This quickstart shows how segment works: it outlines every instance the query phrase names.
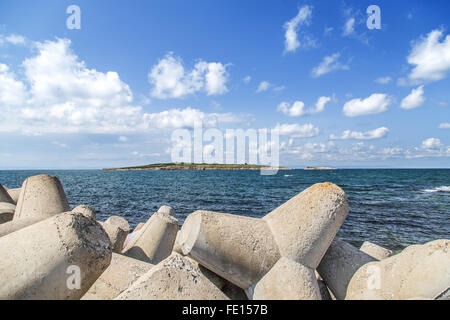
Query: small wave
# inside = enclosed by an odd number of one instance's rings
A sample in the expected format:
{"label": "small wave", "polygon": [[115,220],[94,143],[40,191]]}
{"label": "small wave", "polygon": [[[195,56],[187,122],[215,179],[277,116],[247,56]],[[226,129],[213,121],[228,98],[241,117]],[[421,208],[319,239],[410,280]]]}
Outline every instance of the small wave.
{"label": "small wave", "polygon": [[284,177],[289,177],[293,175],[291,175],[284,175]]}
{"label": "small wave", "polygon": [[426,189],[422,191],[424,192],[430,193],[441,192],[450,192],[450,186],[438,186],[440,187],[436,187],[432,189]]}

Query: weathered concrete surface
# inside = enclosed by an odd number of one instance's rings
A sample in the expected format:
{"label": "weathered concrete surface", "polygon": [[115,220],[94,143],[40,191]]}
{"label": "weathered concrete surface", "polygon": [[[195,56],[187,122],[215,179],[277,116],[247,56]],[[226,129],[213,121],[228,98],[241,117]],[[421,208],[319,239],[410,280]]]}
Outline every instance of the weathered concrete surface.
{"label": "weathered concrete surface", "polygon": [[[47,219],[0,238],[0,299],[41,299],[45,300],[66,299],[80,299],[107,267],[111,259],[111,253],[110,242],[102,227],[95,221],[77,213],[66,212]],[[80,273],[79,289],[76,288],[76,267],[79,267]]]}
{"label": "weathered concrete surface", "polygon": [[246,289],[270,270],[280,257],[279,250],[270,230],[264,220],[229,214],[206,211],[196,211],[188,216],[184,223],[180,232],[179,241],[183,254],[188,255],[213,272],[233,283],[241,288]]}
{"label": "weathered concrete surface", "polygon": [[142,222],[140,223],[139,223],[133,231],[134,232],[135,232],[141,229],[141,228],[146,224]]}
{"label": "weathered concrete surface", "polygon": [[119,254],[113,253],[111,262],[108,267],[89,289],[87,293],[82,298],[82,300],[112,300],[118,296],[132,285],[139,277],[143,275],[151,269],[153,265],[145,262],[124,256]]}
{"label": "weathered concrete surface", "polygon": [[116,298],[118,300],[125,300],[129,299],[136,300],[228,300],[228,298],[210,281],[191,264],[188,260],[179,254],[175,253],[154,267],[148,272],[142,276]]}
{"label": "weathered concrete surface", "polygon": [[346,242],[336,238],[332,242],[320,263],[317,270],[320,275],[325,282],[327,286],[332,292],[335,297],[339,300],[345,299],[348,285],[354,274],[364,265],[370,262],[376,261],[376,259],[362,252],[352,245]]}
{"label": "weathered concrete surface", "polygon": [[333,299],[330,292],[328,288],[323,280],[317,280],[320,292],[321,298],[321,300],[333,300]]}
{"label": "weathered concrete surface", "polygon": [[91,207],[87,205],[79,205],[72,210],[72,212],[77,213],[79,213],[89,218],[96,220],[96,214],[95,210]]}
{"label": "weathered concrete surface", "polygon": [[392,256],[393,252],[390,250],[368,241],[366,241],[361,245],[360,250],[363,252],[369,255],[378,260],[382,260],[391,256]]}
{"label": "weathered concrete surface", "polygon": [[119,216],[110,216],[106,221],[101,224],[108,235],[112,244],[112,248],[113,252],[117,253],[121,253],[123,249],[124,243],[130,231],[130,227],[127,221],[123,218]]}
{"label": "weathered concrete surface", "polygon": [[15,205],[8,202],[0,202],[0,224],[2,224],[11,221],[13,218],[15,210]]}
{"label": "weathered concrete surface", "polygon": [[416,245],[408,247],[400,253],[396,255],[377,262],[373,262],[366,264],[357,271],[351,280],[348,287],[346,299],[352,300],[356,299],[385,300],[404,300],[417,297],[429,299],[435,297],[444,291],[450,285],[450,240],[443,239],[430,242],[423,245]]}
{"label": "weathered concrete surface", "polygon": [[11,189],[5,188],[7,191],[9,195],[14,202],[16,205],[21,191],[21,188],[15,188]]}
{"label": "weathered concrete surface", "polygon": [[16,205],[15,204],[15,203],[7,191],[8,189],[4,187],[4,186],[0,184],[0,202],[8,203]]}
{"label": "weathered concrete surface", "polygon": [[140,234],[132,240],[128,242],[123,251],[124,255],[140,260],[154,264],[157,264],[166,258],[171,254],[178,229],[178,220],[164,213],[156,212],[150,218],[142,229],[138,231]]}
{"label": "weathered concrete surface", "polygon": [[34,216],[36,217],[32,217],[25,219],[19,219],[17,220],[13,218],[13,220],[2,224],[0,224],[0,237],[2,237],[21,229],[32,225],[43,220],[42,216]]}
{"label": "weathered concrete surface", "polygon": [[166,216],[173,216],[175,212],[173,208],[169,206],[165,205],[164,205],[160,207],[157,212],[158,212]]}
{"label": "weathered concrete surface", "polygon": [[27,178],[23,183],[17,204],[14,220],[21,219],[33,218],[36,216],[42,217],[42,219],[47,218],[53,215],[69,211],[69,205],[62,186],[58,178],[47,175],[38,175]]}
{"label": "weathered concrete surface", "polygon": [[249,300],[244,290],[243,289],[224,279],[225,283],[221,290],[230,300],[237,300],[242,301]]}
{"label": "weathered concrete surface", "polygon": [[344,191],[336,185],[331,183],[319,183],[310,187],[289,200],[265,216],[263,220],[267,222],[273,234],[282,256],[301,263],[306,266],[312,269],[316,269],[327,249],[341,226],[347,215],[348,211],[348,201]]}
{"label": "weathered concrete surface", "polygon": [[299,263],[284,257],[283,256],[261,280],[257,282],[255,286],[250,287],[246,292],[251,300],[321,300],[320,289],[319,289],[314,270]]}
{"label": "weathered concrete surface", "polygon": [[203,266],[193,259],[188,256],[184,256],[184,259],[187,259],[192,265],[194,267],[207,278],[217,287],[222,290],[228,281],[211,271]]}

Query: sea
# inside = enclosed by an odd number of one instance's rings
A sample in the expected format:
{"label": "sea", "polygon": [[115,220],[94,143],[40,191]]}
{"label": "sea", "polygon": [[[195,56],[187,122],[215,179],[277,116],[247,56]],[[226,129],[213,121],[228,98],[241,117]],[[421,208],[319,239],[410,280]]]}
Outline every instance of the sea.
{"label": "sea", "polygon": [[89,205],[96,210],[98,220],[104,220],[113,215],[123,216],[133,228],[140,222],[145,222],[161,205],[168,205],[174,208],[176,217],[181,225],[187,216],[196,210],[206,210],[255,217],[261,217],[313,184],[323,182],[332,182],[340,186],[347,194],[349,201],[349,213],[337,236],[359,247],[364,241],[370,241],[394,250],[400,250],[411,244],[420,244],[437,239],[450,238],[450,169],[349,169],[308,171],[300,170],[281,170],[275,175],[260,175],[259,171],[208,170],[204,171],[113,171],[91,170],[16,170],[0,171],[0,183],[10,188],[20,187],[27,177],[39,174],[48,174],[57,176],[61,181],[72,209],[79,204]]}

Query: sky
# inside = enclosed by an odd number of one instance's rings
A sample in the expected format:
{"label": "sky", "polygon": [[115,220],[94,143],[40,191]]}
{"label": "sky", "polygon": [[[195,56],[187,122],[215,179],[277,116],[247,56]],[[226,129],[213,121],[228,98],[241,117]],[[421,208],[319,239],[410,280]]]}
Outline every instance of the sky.
{"label": "sky", "polygon": [[[171,152],[176,144],[172,139],[173,132],[180,129],[192,130],[196,121],[202,121],[204,128],[231,129],[278,129],[280,136],[280,165],[297,168],[312,166],[402,168],[450,168],[450,1],[270,1],[204,0],[188,1],[49,1],[1,0],[0,5],[0,169],[78,169],[128,166],[172,161]],[[370,5],[378,5],[379,13],[376,20],[367,10]],[[80,13],[68,9],[71,5],[78,6]]]}

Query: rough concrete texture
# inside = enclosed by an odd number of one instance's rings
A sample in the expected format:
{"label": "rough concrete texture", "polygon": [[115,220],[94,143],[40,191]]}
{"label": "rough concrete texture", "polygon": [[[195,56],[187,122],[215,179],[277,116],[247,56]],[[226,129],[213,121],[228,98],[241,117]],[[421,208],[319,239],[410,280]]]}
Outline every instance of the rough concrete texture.
{"label": "rough concrete texture", "polygon": [[69,211],[69,205],[62,186],[58,178],[47,175],[38,175],[27,178],[23,183],[17,204],[14,220],[19,219],[25,219],[37,216],[44,218],[46,218],[56,214]]}
{"label": "rough concrete texture", "polygon": [[133,231],[134,232],[135,232],[141,229],[141,228],[146,224],[142,222],[138,224]]}
{"label": "rough concrete texture", "polygon": [[426,244],[410,246],[398,254],[380,261],[368,263],[359,269],[352,278],[348,287],[346,299],[353,300],[365,299],[374,300],[404,300],[417,297],[426,298],[424,299],[434,298],[445,290],[450,285],[450,240],[443,239],[430,242]]}
{"label": "rough concrete texture", "polygon": [[331,183],[320,183],[312,186],[297,195],[265,216],[263,220],[267,222],[273,234],[282,256],[301,263],[315,270],[319,263],[342,224],[346,217],[348,212],[348,201],[344,191],[336,185]]}
{"label": "rough concrete texture", "polygon": [[13,216],[13,220],[2,224],[0,224],[0,237],[2,237],[16,231],[34,224],[43,220],[42,216],[37,216],[25,219],[20,219],[16,220]]}
{"label": "rough concrete texture", "polygon": [[188,256],[183,257],[188,260],[195,268],[207,278],[217,287],[222,290],[228,281],[206,268],[193,259]]}
{"label": "rough concrete texture", "polygon": [[178,229],[178,220],[173,217],[156,211],[150,218],[142,229],[138,231],[140,234],[132,240],[128,242],[123,251],[124,255],[140,260],[154,264],[157,264],[166,258],[171,254]]}
{"label": "rough concrete texture", "polygon": [[16,206],[15,205],[8,202],[0,202],[0,224],[2,224],[11,221],[13,218]]}
{"label": "rough concrete texture", "polygon": [[79,205],[72,210],[72,212],[79,213],[89,218],[96,220],[96,214],[95,210],[91,207],[87,205]]}
{"label": "rough concrete texture", "polygon": [[142,276],[116,298],[118,300],[125,300],[129,299],[136,300],[228,300],[228,298],[210,281],[191,264],[188,260],[179,254],[173,253],[172,255],[155,266],[148,272]]}
{"label": "rough concrete texture", "polygon": [[250,287],[246,292],[251,300],[321,300],[320,290],[314,272],[314,270],[290,259],[283,257],[277,262],[269,272],[265,274],[263,278],[257,282],[255,286]]}
{"label": "rough concrete texture", "polygon": [[87,293],[82,298],[82,300],[112,300],[125,290],[129,288],[139,277],[143,275],[151,269],[153,265],[145,262],[124,256],[119,254],[113,253],[110,265],[108,267],[89,289]]}
{"label": "rough concrete texture", "polygon": [[181,246],[180,239],[181,232],[179,231],[178,230],[177,235],[174,242],[173,251],[178,253],[183,254]]}
{"label": "rough concrete texture", "polygon": [[173,216],[174,214],[175,213],[173,208],[169,206],[165,205],[164,205],[160,207],[157,212],[158,212],[166,216]]}
{"label": "rough concrete texture", "polygon": [[10,196],[7,190],[8,190],[7,188],[0,184],[0,202],[8,203],[16,205],[14,204],[16,204]]}
{"label": "rough concrete texture", "polygon": [[21,188],[17,188],[9,189],[5,187],[9,195],[16,205],[18,200],[21,190]]}
{"label": "rough concrete texture", "polygon": [[335,297],[339,300],[345,299],[348,285],[353,276],[357,271],[360,268],[367,263],[375,261],[376,259],[362,252],[352,245],[346,242],[336,238],[332,242],[320,263],[317,270],[324,281]]}
{"label": "rough concrete texture", "polygon": [[246,289],[270,270],[280,257],[279,250],[270,230],[264,220],[229,214],[206,211],[196,211],[188,216],[184,223],[180,232],[179,241],[183,254],[188,255],[213,272],[233,283],[241,288]]}
{"label": "rough concrete texture", "polygon": [[110,216],[106,221],[101,224],[108,235],[112,244],[112,248],[113,252],[117,253],[121,253],[123,249],[124,243],[130,231],[129,223],[123,218],[119,216]]}
{"label": "rough concrete texture", "polygon": [[[0,238],[0,251],[3,255],[0,260],[0,299],[42,299],[46,300],[71,299],[80,299],[107,267],[111,259],[111,245],[107,235],[97,222],[78,213],[66,212],[42,221]],[[80,282],[76,281],[77,269],[78,266],[80,271]],[[79,284],[79,290],[75,287]]]}
{"label": "rough concrete texture", "polygon": [[363,252],[369,255],[378,260],[382,260],[391,256],[392,256],[393,252],[390,250],[368,241],[366,241],[361,245],[360,250]]}

